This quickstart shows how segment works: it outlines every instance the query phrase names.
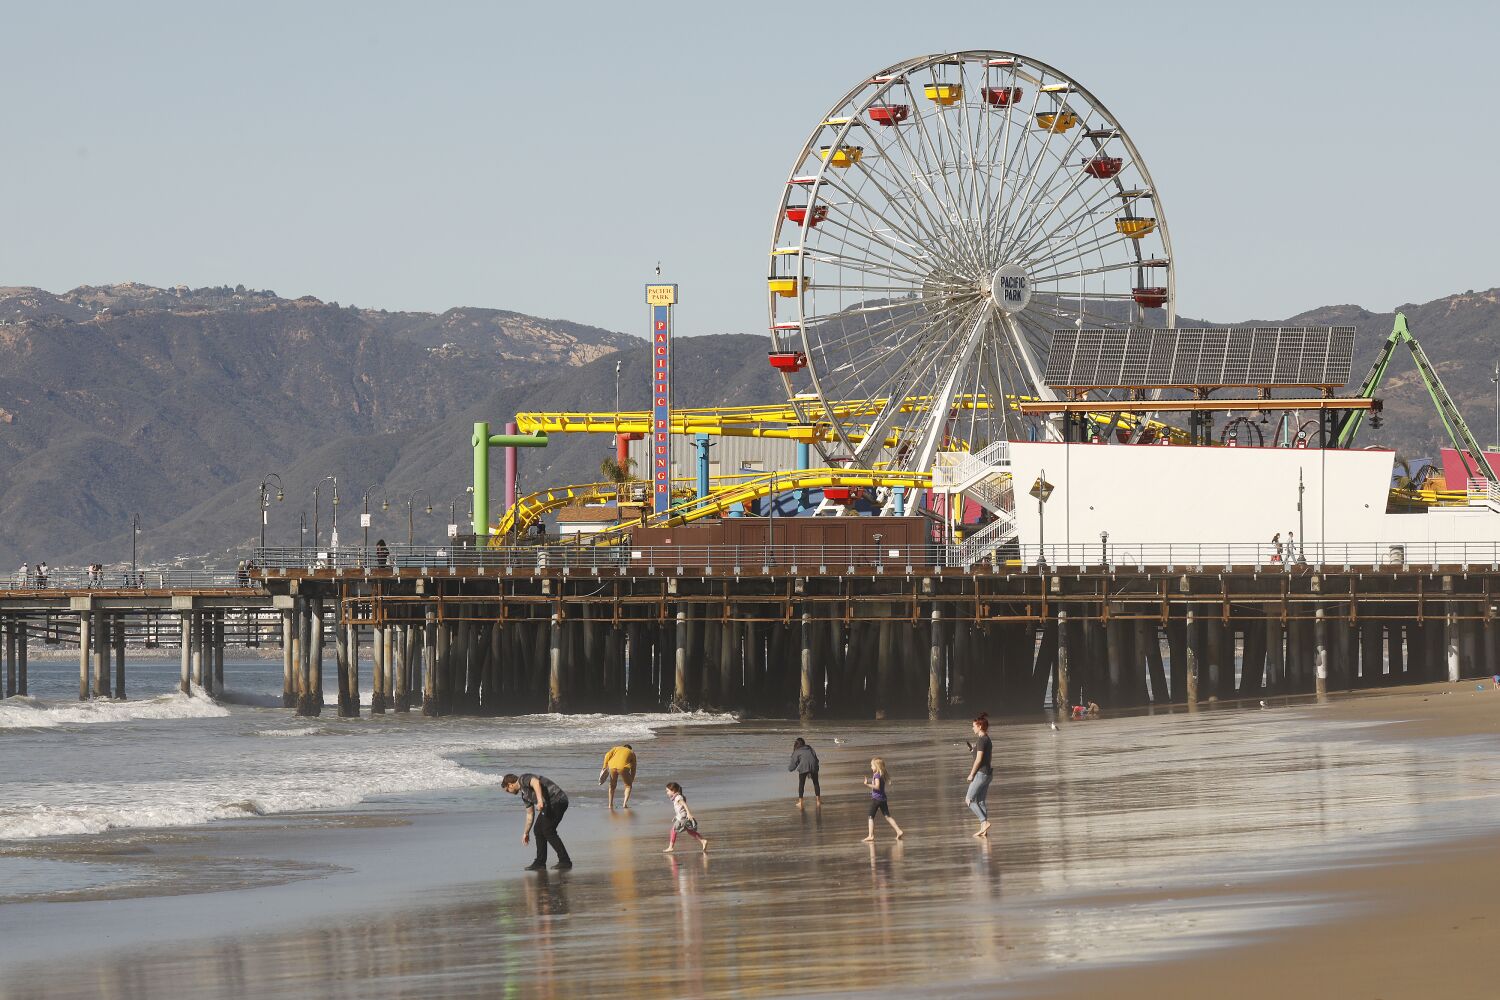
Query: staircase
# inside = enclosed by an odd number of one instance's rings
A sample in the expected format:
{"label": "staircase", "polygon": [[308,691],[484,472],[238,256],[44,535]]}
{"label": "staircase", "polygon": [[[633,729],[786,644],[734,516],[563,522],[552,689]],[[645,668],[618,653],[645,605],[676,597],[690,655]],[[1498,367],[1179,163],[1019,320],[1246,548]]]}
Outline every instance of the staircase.
{"label": "staircase", "polygon": [[960,493],[974,500],[995,516],[994,521],[952,548],[953,565],[968,566],[985,559],[1002,546],[1016,538],[1018,529],[1014,513],[1015,504],[1007,441],[999,441],[976,452],[941,452],[936,456],[932,472],[934,492],[953,494]]}

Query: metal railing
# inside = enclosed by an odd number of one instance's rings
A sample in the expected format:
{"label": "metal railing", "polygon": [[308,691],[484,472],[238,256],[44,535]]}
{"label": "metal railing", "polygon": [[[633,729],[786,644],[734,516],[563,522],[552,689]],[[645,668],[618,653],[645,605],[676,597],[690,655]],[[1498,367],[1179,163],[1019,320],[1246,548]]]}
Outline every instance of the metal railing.
{"label": "metal railing", "polygon": [[1483,567],[1500,570],[1500,542],[1431,542],[1319,543],[1278,547],[1270,543],[1109,543],[1047,544],[1044,549],[1032,543],[1019,546],[1020,565],[1035,570],[1042,555],[1049,569],[1131,570],[1153,568],[1181,570],[1211,567],[1263,571],[1298,572],[1318,568],[1373,567],[1383,569],[1438,567]]}
{"label": "metal railing", "polygon": [[1485,507],[1491,510],[1500,511],[1500,485],[1482,477],[1474,477],[1467,480],[1467,505]]}
{"label": "metal railing", "polygon": [[20,591],[43,590],[96,591],[219,589],[231,589],[252,586],[250,576],[232,572],[206,572],[179,570],[159,571],[150,570],[91,573],[87,570],[50,571],[44,576],[33,571],[26,573],[0,574],[0,590]]}
{"label": "metal railing", "polygon": [[332,570],[347,574],[376,576],[400,570],[432,575],[478,571],[507,573],[560,570],[611,570],[628,573],[700,573],[704,572],[757,573],[768,567],[831,576],[852,569],[947,565],[949,545],[923,544],[840,545],[766,544],[691,546],[568,545],[480,547],[391,546],[386,552],[358,548],[316,549],[270,547],[256,550],[253,560],[256,574]]}

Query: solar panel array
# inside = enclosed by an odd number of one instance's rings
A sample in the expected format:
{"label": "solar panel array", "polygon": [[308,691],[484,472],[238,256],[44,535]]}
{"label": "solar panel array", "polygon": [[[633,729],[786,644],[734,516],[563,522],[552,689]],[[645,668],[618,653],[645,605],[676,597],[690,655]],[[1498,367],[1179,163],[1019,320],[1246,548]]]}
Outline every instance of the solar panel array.
{"label": "solar panel array", "polygon": [[1345,327],[1267,327],[1151,329],[1060,329],[1053,332],[1044,382],[1059,388],[1102,387],[1200,387],[1204,386],[1339,387],[1349,382],[1355,328]]}

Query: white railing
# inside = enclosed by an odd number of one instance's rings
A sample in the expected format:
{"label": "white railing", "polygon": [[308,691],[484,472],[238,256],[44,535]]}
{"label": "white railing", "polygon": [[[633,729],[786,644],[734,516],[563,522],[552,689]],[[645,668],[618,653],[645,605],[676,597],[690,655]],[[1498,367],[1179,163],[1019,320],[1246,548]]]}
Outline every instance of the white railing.
{"label": "white railing", "polygon": [[1005,514],[964,539],[959,545],[950,547],[949,565],[967,568],[987,559],[994,553],[1017,536],[1018,528],[1013,516]]}
{"label": "white railing", "polygon": [[1024,544],[1018,547],[1022,566],[1035,569],[1044,555],[1047,568],[1128,570],[1165,569],[1172,571],[1220,568],[1269,572],[1306,572],[1316,569],[1342,570],[1357,567],[1381,569],[1455,567],[1463,570],[1477,566],[1500,571],[1500,542],[1425,542],[1315,543],[1278,549],[1269,543],[1120,543],[1109,541],[1080,544]]}
{"label": "white railing", "polygon": [[1500,511],[1500,485],[1483,477],[1472,477],[1467,480],[1467,502],[1469,506],[1476,506],[1485,507],[1492,510]]}
{"label": "white railing", "polygon": [[992,512],[1008,512],[1014,510],[1013,491],[1009,470],[1008,442],[998,441],[987,446],[976,453],[961,451],[940,452],[935,457],[932,473],[934,491],[945,493],[964,493]]}

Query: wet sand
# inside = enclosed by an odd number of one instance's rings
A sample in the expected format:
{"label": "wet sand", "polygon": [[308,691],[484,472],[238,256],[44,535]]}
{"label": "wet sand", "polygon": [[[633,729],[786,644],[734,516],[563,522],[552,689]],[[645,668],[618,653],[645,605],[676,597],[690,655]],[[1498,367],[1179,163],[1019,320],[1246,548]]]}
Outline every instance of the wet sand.
{"label": "wet sand", "polygon": [[[523,874],[518,809],[491,801],[462,824],[447,815],[414,814],[402,829],[303,829],[300,849],[247,824],[206,855],[234,850],[268,856],[267,842],[309,864],[347,844],[344,873],[261,888],[122,902],[28,904],[0,909],[0,997],[473,997],[890,995],[1122,996],[1455,997],[1496,995],[1487,940],[1497,920],[1495,854],[1500,838],[1500,694],[1472,682],[1351,695],[1326,702],[1112,718],[1060,727],[1030,721],[997,727],[992,837],[979,841],[963,801],[964,724],[821,724],[807,731],[824,760],[824,808],[793,809],[794,778],[783,771],[793,726],[755,723],[720,731],[682,730],[657,741],[631,817],[609,816],[594,803],[570,813],[564,828],[579,866],[569,873]],[[878,750],[893,767],[892,810],[909,835],[899,844],[882,823],[874,846],[865,845],[864,764]],[[662,856],[670,813],[658,787],[677,767],[712,847],[706,858],[679,838],[680,855]],[[76,931],[156,909],[177,911],[170,936],[138,927],[127,943]],[[71,959],[27,960],[27,922],[71,923]],[[196,914],[198,933],[180,930]]]}

